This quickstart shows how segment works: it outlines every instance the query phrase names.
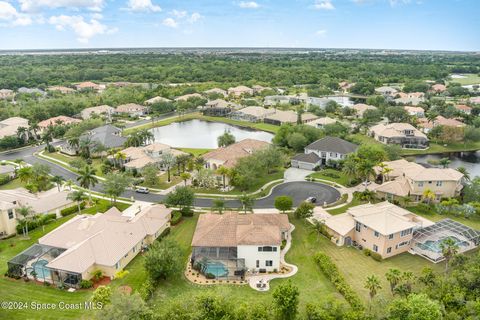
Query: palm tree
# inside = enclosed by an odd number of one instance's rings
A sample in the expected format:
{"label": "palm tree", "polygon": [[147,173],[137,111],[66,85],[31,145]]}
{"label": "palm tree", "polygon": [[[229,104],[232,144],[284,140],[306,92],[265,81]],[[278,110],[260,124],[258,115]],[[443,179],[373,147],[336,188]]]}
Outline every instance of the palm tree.
{"label": "palm tree", "polygon": [[50,152],[51,148],[50,142],[54,141],[53,140],[53,129],[50,125],[49,127],[47,127],[43,134],[41,138],[44,143],[46,143],[47,147],[47,151]]}
{"label": "palm tree", "polygon": [[325,230],[325,223],[322,221],[321,221],[314,219],[313,222],[312,229],[319,235],[323,235]]}
{"label": "palm tree", "polygon": [[185,172],[186,170],[186,165],[191,158],[191,155],[189,154],[182,154],[177,156],[177,164],[182,167],[182,171]]}
{"label": "palm tree", "polygon": [[251,210],[253,206],[254,202],[254,198],[251,196],[245,193],[244,193],[239,197],[239,201],[241,202],[245,215],[247,212],[247,210]]}
{"label": "palm tree", "polygon": [[434,111],[430,111],[426,113],[426,117],[428,121],[428,122],[432,122],[433,123],[435,121],[439,114],[436,112]]}
{"label": "palm tree", "polygon": [[394,290],[398,283],[400,282],[401,278],[401,274],[400,270],[394,268],[390,268],[386,274],[385,275],[388,282],[389,280],[390,285],[391,293],[394,294]]}
{"label": "palm tree", "polygon": [[27,182],[31,180],[33,176],[33,171],[32,167],[22,167],[17,171],[17,175],[21,182]]}
{"label": "palm tree", "polygon": [[349,185],[352,181],[352,178],[356,178],[358,176],[357,167],[357,159],[356,159],[353,157],[348,157],[344,163],[343,162],[342,172],[349,177]]}
{"label": "palm tree", "polygon": [[439,164],[443,166],[443,168],[447,168],[451,162],[452,161],[448,158],[443,158],[439,160]]}
{"label": "palm tree", "polygon": [[23,127],[18,127],[17,130],[17,134],[18,138],[23,140],[24,144],[26,144],[28,142],[29,138],[29,133],[27,128]]}
{"label": "palm tree", "polygon": [[415,275],[410,271],[404,271],[401,278],[409,293],[412,291],[412,285],[415,280]]}
{"label": "palm tree", "polygon": [[424,190],[423,195],[423,199],[427,201],[428,205],[429,204],[434,200],[436,196],[434,192],[428,188]]}
{"label": "palm tree", "polygon": [[367,183],[369,179],[375,172],[373,163],[367,160],[363,160],[359,162],[357,167],[357,171],[361,177],[362,176],[364,179],[364,185],[366,191],[367,189]]}
{"label": "palm tree", "polygon": [[81,190],[76,190],[71,192],[67,195],[67,199],[77,202],[78,210],[79,215],[81,211],[81,202],[85,200],[86,197],[84,192]]}
{"label": "palm tree", "polygon": [[187,172],[184,172],[180,174],[181,179],[184,181],[184,185],[187,186],[187,181],[191,178],[191,174]]}
{"label": "palm tree", "polygon": [[138,135],[142,142],[142,144],[146,145],[147,144],[151,141],[153,142],[155,137],[154,136],[152,132],[146,129],[143,129],[138,132]]}
{"label": "palm tree", "polygon": [[468,171],[465,167],[461,166],[456,169],[459,172],[463,174],[464,178],[466,181],[470,181],[471,179],[470,175]]}
{"label": "palm tree", "polygon": [[412,202],[411,196],[409,195],[401,197],[401,202],[403,203],[403,207],[407,207],[408,205],[408,204]]}
{"label": "palm tree", "polygon": [[93,143],[90,137],[85,137],[81,139],[80,138],[78,147],[81,157],[83,157],[85,159],[90,159],[91,157],[91,151],[93,144]]}
{"label": "palm tree", "polygon": [[119,151],[114,154],[114,166],[116,169],[116,165],[118,161],[119,167],[122,165],[123,165],[124,161],[126,160],[127,156],[124,152]]}
{"label": "palm tree", "polygon": [[64,180],[63,176],[55,175],[50,178],[50,181],[56,184],[59,192],[61,191],[60,189],[61,185]]}
{"label": "palm tree", "polygon": [[223,187],[225,190],[226,186],[226,175],[228,175],[230,170],[227,168],[223,166],[220,166],[217,170],[217,174],[221,175],[223,180]]}
{"label": "palm tree", "polygon": [[17,213],[21,216],[22,216],[21,222],[24,224],[23,233],[24,231],[24,237],[28,237],[28,224],[30,220],[30,217],[33,212],[33,210],[31,207],[27,206],[22,206],[16,210],[16,214]]}
{"label": "palm tree", "polygon": [[379,279],[376,275],[370,275],[372,276],[368,276],[366,281],[365,284],[365,288],[369,290],[369,294],[372,301],[373,299],[377,293],[382,287]]}
{"label": "palm tree", "polygon": [[440,248],[442,252],[442,254],[445,260],[445,272],[448,272],[448,268],[450,260],[458,253],[459,249],[459,247],[455,240],[449,237],[449,238],[444,239],[440,244]]}
{"label": "palm tree", "polygon": [[78,183],[79,182],[80,186],[89,190],[89,203],[93,202],[92,201],[90,188],[95,186],[98,182],[98,180],[95,175],[96,170],[90,166],[88,165],[82,169],[78,171],[79,176],[77,178]]}
{"label": "palm tree", "polygon": [[65,187],[66,185],[69,189],[70,192],[72,189],[72,187],[74,184],[73,180],[70,179],[65,182]]}
{"label": "palm tree", "polygon": [[381,172],[382,178],[382,184],[386,181],[390,180],[388,174],[394,170],[390,168],[383,162],[378,165],[381,169],[380,174]]}
{"label": "palm tree", "polygon": [[38,123],[36,122],[32,122],[34,123],[31,123],[29,128],[28,129],[29,132],[34,134],[32,134],[32,135],[35,140],[38,140],[38,129],[39,131]]}
{"label": "palm tree", "polygon": [[171,153],[169,152],[167,152],[162,154],[160,164],[167,170],[167,174],[168,182],[172,181],[171,180],[170,172],[171,168],[175,165],[176,160],[175,156]]}

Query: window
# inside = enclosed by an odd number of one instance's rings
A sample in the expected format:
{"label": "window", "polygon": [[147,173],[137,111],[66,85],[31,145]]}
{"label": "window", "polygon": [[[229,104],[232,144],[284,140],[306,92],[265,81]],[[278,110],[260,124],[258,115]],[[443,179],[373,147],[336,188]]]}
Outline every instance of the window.
{"label": "window", "polygon": [[277,252],[277,247],[273,247],[272,250],[273,248],[273,252]]}
{"label": "window", "polygon": [[258,247],[258,252],[262,252],[263,251],[263,247]]}
{"label": "window", "polygon": [[421,182],[418,182],[418,186],[421,187],[423,187],[424,184],[422,180]]}
{"label": "window", "polygon": [[386,253],[387,251],[387,254],[391,253],[392,249],[391,247],[388,247]]}
{"label": "window", "polygon": [[408,229],[401,231],[401,237],[403,237],[412,233],[412,228],[411,228],[409,229]]}
{"label": "window", "polygon": [[441,187],[443,182],[441,181],[437,181],[436,184],[437,187]]}
{"label": "window", "polygon": [[391,239],[395,238],[394,237],[394,234],[390,234],[388,238]]}
{"label": "window", "polygon": [[137,246],[133,247],[132,252],[135,253],[136,251],[136,247]]}
{"label": "window", "polygon": [[266,260],[265,262],[265,266],[270,267],[274,266],[273,265],[273,261],[271,260]]}
{"label": "window", "polygon": [[9,219],[13,219],[14,218],[14,214],[12,209],[9,209],[8,212],[8,217]]}
{"label": "window", "polygon": [[259,268],[260,267],[260,263],[259,260],[256,260],[256,268]]}
{"label": "window", "polygon": [[117,262],[115,265],[115,269],[119,269],[120,266],[120,262]]}
{"label": "window", "polygon": [[409,244],[409,241],[405,241],[400,243],[396,246],[398,247],[402,247]]}
{"label": "window", "polygon": [[374,235],[375,237],[379,237],[379,232],[375,231],[374,230]]}
{"label": "window", "polygon": [[361,230],[361,223],[357,222],[356,223],[355,230],[358,232],[362,231]]}
{"label": "window", "polygon": [[277,248],[276,247],[268,246],[264,246],[262,247],[258,247],[258,252],[273,252],[271,251],[276,252],[277,250]]}
{"label": "window", "polygon": [[362,226],[366,229],[367,229],[369,228],[365,225]]}
{"label": "window", "polygon": [[374,252],[378,252],[378,246],[374,244],[373,246],[373,250]]}

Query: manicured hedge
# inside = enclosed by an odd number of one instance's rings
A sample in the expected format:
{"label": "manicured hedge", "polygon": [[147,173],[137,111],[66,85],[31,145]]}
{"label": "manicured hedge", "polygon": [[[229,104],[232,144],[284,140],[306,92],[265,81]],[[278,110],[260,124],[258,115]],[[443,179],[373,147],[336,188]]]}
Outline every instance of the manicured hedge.
{"label": "manicured hedge", "polygon": [[[29,232],[33,230],[42,225],[44,225],[50,222],[51,221],[56,219],[56,214],[52,213],[54,214],[50,214],[40,215],[38,219],[34,220],[29,220],[27,223]],[[22,234],[23,232],[23,224],[19,223],[16,227],[17,234]]]}
{"label": "manicured hedge", "polygon": [[9,175],[1,174],[0,175],[0,185],[3,185],[9,183],[11,179]]}
{"label": "manicured hedge", "polygon": [[317,264],[320,268],[323,273],[332,283],[336,288],[344,297],[346,301],[350,304],[353,309],[358,310],[363,310],[364,307],[360,299],[357,294],[346,281],[344,277],[339,272],[338,268],[328,255],[322,252],[318,252],[314,258]]}
{"label": "manicured hedge", "polygon": [[[79,212],[78,211],[78,205],[76,205],[74,206],[62,209],[60,212],[61,215],[63,216],[67,216],[71,214]],[[86,205],[85,202],[82,202],[80,205],[81,210],[83,210],[84,209]]]}
{"label": "manicured hedge", "polygon": [[172,213],[172,217],[170,221],[171,225],[173,226],[179,223],[182,219],[182,213],[178,211],[173,211]]}

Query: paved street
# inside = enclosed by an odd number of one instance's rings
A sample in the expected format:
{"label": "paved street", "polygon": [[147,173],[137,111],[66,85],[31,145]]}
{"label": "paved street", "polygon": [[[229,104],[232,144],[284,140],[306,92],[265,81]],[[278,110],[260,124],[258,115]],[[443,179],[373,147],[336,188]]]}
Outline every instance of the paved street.
{"label": "paved street", "polygon": [[[278,196],[283,195],[287,195],[293,198],[294,206],[296,206],[307,198],[312,196],[317,198],[317,205],[323,205],[324,202],[329,203],[335,202],[340,196],[340,192],[334,188],[324,184],[302,181],[291,181],[275,186],[269,196],[259,199],[254,203],[254,207],[259,209],[270,208],[274,208],[274,199]],[[19,151],[9,152],[0,154],[0,160],[9,160],[22,159],[29,164],[40,163],[48,165],[51,169],[52,175],[60,175],[65,179],[75,181],[78,175],[58,165],[36,157],[32,153],[42,150],[43,146],[27,148]],[[154,194],[138,194],[128,189],[122,196],[123,197],[140,201],[157,202],[164,200],[166,195]],[[211,207],[214,200],[205,198],[195,198],[195,206],[200,207]],[[225,200],[226,207],[233,208],[240,208],[242,204],[237,200]],[[102,193],[102,186],[100,182],[92,190]]]}

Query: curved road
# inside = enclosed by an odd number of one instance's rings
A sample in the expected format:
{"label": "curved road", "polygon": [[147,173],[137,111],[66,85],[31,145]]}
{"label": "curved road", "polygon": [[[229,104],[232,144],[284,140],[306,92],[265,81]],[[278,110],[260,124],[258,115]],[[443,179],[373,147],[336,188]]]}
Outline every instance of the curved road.
{"label": "curved road", "polygon": [[[280,184],[274,187],[269,195],[263,198],[257,199],[254,203],[254,208],[259,208],[263,209],[270,208],[274,208],[274,199],[279,196],[283,195],[287,195],[293,198],[294,206],[296,206],[310,196],[317,198],[317,205],[321,205],[334,202],[339,199],[340,195],[339,191],[332,187],[324,184],[304,181],[293,181]],[[48,165],[51,169],[51,174],[61,176],[65,179],[75,181],[78,175],[56,164],[34,156],[33,153],[43,150],[44,146],[36,146],[10,152],[0,153],[0,160],[9,160],[22,159],[29,164],[40,163]],[[164,195],[154,194],[141,194],[128,190],[121,196],[125,198],[133,198],[141,201],[158,202],[166,198]],[[195,198],[195,207],[211,207],[213,203],[213,199],[203,198]],[[225,200],[225,206],[229,208],[240,208],[242,204],[237,200]],[[102,186],[100,182],[92,190],[102,193]]]}

